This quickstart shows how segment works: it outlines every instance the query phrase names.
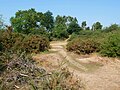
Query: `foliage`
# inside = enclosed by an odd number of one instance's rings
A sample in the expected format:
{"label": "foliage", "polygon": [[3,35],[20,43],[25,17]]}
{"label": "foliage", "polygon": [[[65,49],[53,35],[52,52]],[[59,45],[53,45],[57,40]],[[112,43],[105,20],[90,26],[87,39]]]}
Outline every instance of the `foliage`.
{"label": "foliage", "polygon": [[43,14],[43,18],[41,19],[41,23],[47,30],[47,32],[52,32],[52,31],[54,24],[54,19],[52,15],[53,15],[52,12],[48,11]]}
{"label": "foliage", "polygon": [[1,44],[2,35],[2,31],[0,29],[0,51],[2,51],[3,47],[2,42]]}
{"label": "foliage", "polygon": [[110,25],[110,26],[105,28],[104,31],[106,32],[110,32],[120,30],[120,26],[116,24],[114,24]]}
{"label": "foliage", "polygon": [[28,10],[18,10],[20,11],[16,12],[15,17],[11,17],[10,22],[11,20],[11,24],[14,30],[14,31],[25,34],[28,34],[35,31],[43,29],[44,26],[44,29],[47,31],[45,32],[51,31],[53,27],[53,25],[54,21],[53,23],[53,17],[51,12],[49,11],[45,13],[34,11],[36,10],[32,8]]}
{"label": "foliage", "polygon": [[3,49],[6,51],[12,50],[15,51],[20,50],[28,52],[32,52],[35,53],[43,51],[48,50],[49,46],[49,42],[48,39],[45,38],[37,35],[26,35],[18,33],[10,33],[10,34],[6,32],[3,32],[1,40],[0,40],[3,46]]}
{"label": "foliage", "polygon": [[15,50],[20,49],[21,44],[22,46],[22,41],[25,37],[25,36],[19,33],[11,33],[9,34],[8,32],[4,31],[2,34],[1,42],[3,46],[3,48],[5,51],[9,51],[11,49]]}
{"label": "foliage", "polygon": [[[4,73],[0,73],[0,89],[3,90],[17,90],[15,89],[22,90],[75,90],[84,89],[84,84],[80,82],[82,81],[77,79],[73,77],[72,73],[69,72],[68,69],[64,68],[59,68],[56,70],[51,72],[47,72],[45,68],[41,66],[37,66],[36,62],[30,57],[32,56],[28,56],[25,52],[21,53],[17,52],[19,53],[11,53],[7,54],[7,56],[10,58],[6,59],[5,60],[4,55],[2,55],[1,54],[0,59],[2,58],[6,63],[4,63],[6,66],[5,70],[4,68]],[[6,54],[5,52],[4,54]]]}
{"label": "foliage", "polygon": [[3,17],[4,16],[0,15],[0,30],[4,28],[4,22]]}
{"label": "foliage", "polygon": [[35,9],[30,9],[28,10],[23,10],[25,11],[19,10],[20,11],[16,12],[15,17],[11,17],[10,22],[11,20],[11,24],[14,29],[14,31],[21,33],[28,34],[33,30],[38,27],[37,23],[38,23],[37,19],[38,21],[37,11],[36,13]]}
{"label": "foliage", "polygon": [[70,36],[70,39],[69,37],[68,41],[72,41],[74,39],[79,37],[78,34],[74,33],[73,32]]}
{"label": "foliage", "polygon": [[41,37],[37,35],[28,35],[27,37],[23,39],[22,48],[23,51],[29,52],[33,53],[31,52],[36,53],[42,51],[48,50],[49,46],[49,41],[45,38]]}
{"label": "foliage", "polygon": [[36,35],[42,36],[48,38],[49,40],[49,33],[47,33],[44,27],[41,27],[41,28],[31,31],[31,34]]}
{"label": "foliage", "polygon": [[100,54],[104,56],[115,57],[119,57],[120,55],[120,30],[118,26],[116,29],[111,29],[111,26],[110,27],[111,30],[110,31],[107,29],[109,31],[103,30],[104,31],[100,30],[92,31],[84,30],[79,32],[79,34],[72,34],[70,40],[69,38],[69,42],[67,46],[68,51],[72,51],[77,53],[79,54],[83,53],[84,54],[92,53],[93,52],[100,52]]}
{"label": "foliage", "polygon": [[[97,31],[94,32],[89,30],[83,30],[79,32],[78,36],[82,38],[92,38],[90,37],[94,36]],[[93,36],[93,34],[94,34],[94,35]]]}
{"label": "foliage", "polygon": [[120,55],[120,32],[116,32],[118,33],[113,33],[109,35],[109,37],[104,41],[106,42],[102,43],[101,47],[101,51],[100,52],[103,56],[114,57],[119,57]]}
{"label": "foliage", "polygon": [[102,28],[102,26],[100,22],[97,22],[92,25],[92,29],[93,31],[97,30],[101,30]]}
{"label": "foliage", "polygon": [[[14,90],[18,88],[16,87],[17,85],[22,88],[24,87],[24,89],[28,89],[25,86],[30,84],[31,80],[34,80],[34,82],[36,85],[35,81],[37,82],[38,75],[44,75],[42,74],[47,72],[41,67],[40,68],[36,67],[35,62],[29,57],[24,53],[20,54],[19,53],[13,54],[9,54],[11,53],[7,54],[12,58],[8,58],[8,60],[4,59],[5,62],[5,60],[7,61],[6,65],[6,69],[3,71],[5,72],[0,75],[1,76],[0,81],[0,88],[3,90]],[[4,56],[0,56],[1,58]]]}
{"label": "foliage", "polygon": [[100,40],[101,38],[105,37],[105,33],[103,31],[99,30],[94,31],[94,32],[90,30],[82,30],[78,33],[73,33],[70,38],[69,40],[71,41],[72,40],[79,37],[79,38],[84,39],[90,39],[90,38],[94,39],[95,38]]}
{"label": "foliage", "polygon": [[0,41],[0,51],[2,51],[3,47]]}
{"label": "foliage", "polygon": [[68,43],[67,45],[67,49],[68,51],[72,51],[79,54],[88,54],[99,51],[99,46],[100,44],[96,41],[93,39],[83,39],[75,38],[75,39]]}
{"label": "foliage", "polygon": [[81,26],[83,30],[86,30],[87,23],[85,22],[87,21],[83,21]]}
{"label": "foliage", "polygon": [[0,74],[3,73],[7,66],[8,56],[0,51]]}
{"label": "foliage", "polygon": [[72,34],[74,31],[74,33],[78,33],[81,29],[78,23],[77,19],[70,16],[61,16],[57,15],[57,17],[55,19],[54,26],[52,34],[53,39],[65,39],[69,37],[68,35]]}
{"label": "foliage", "polygon": [[74,33],[78,33],[81,29],[79,25],[79,24],[74,21],[70,23],[68,28],[67,31],[70,35],[71,34],[74,32]]}
{"label": "foliage", "polygon": [[79,54],[88,54],[92,53],[97,52],[100,50],[100,46],[101,44],[104,40],[103,37],[104,39],[105,35],[102,31],[94,31],[86,30],[82,30],[77,34],[72,33],[74,34],[72,34],[69,40],[69,43],[67,45],[67,49],[68,51],[72,51]]}
{"label": "foliage", "polygon": [[61,39],[68,38],[67,28],[66,23],[67,21],[67,17],[63,16],[63,17],[58,15],[55,20],[54,27],[52,34],[53,38]]}
{"label": "foliage", "polygon": [[[87,27],[87,25],[86,21],[83,21],[81,27],[80,26],[78,23],[76,16],[75,18],[70,16],[64,16],[56,15],[58,16],[54,18],[56,19],[54,19],[52,12],[48,11],[44,13],[40,12],[38,12],[34,9],[32,8],[28,10],[20,10],[16,12],[15,16],[10,19],[12,27],[13,27],[13,31],[16,32],[26,34],[35,34],[49,38],[49,40],[65,39],[69,37],[68,35],[71,35],[73,33],[79,34],[80,31],[85,30],[90,30],[90,27]],[[93,24],[93,26],[92,31],[93,29],[96,30],[101,30],[102,28],[102,26],[100,22],[97,22]]]}
{"label": "foliage", "polygon": [[58,25],[60,26],[56,26],[54,29],[53,34],[52,34],[54,39],[52,40],[57,39],[64,39],[68,38],[68,34],[65,28],[63,27],[61,26],[63,25]]}

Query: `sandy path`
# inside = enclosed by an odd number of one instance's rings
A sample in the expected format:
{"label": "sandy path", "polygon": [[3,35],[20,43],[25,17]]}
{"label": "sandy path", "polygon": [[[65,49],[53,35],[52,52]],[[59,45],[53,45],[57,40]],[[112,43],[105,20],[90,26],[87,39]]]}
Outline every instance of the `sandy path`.
{"label": "sandy path", "polygon": [[56,64],[57,62],[57,60],[64,61],[68,62],[66,63],[68,67],[71,71],[74,71],[74,75],[76,75],[84,80],[86,84],[86,90],[120,90],[120,61],[116,59],[115,61],[112,61],[108,58],[103,58],[96,56],[84,57],[80,57],[70,53],[66,51],[65,47],[67,43],[66,41],[54,41],[56,42],[51,42],[51,47],[50,51],[55,52],[51,54],[38,55],[35,57],[39,57],[41,59],[48,59],[52,64]]}
{"label": "sandy path", "polygon": [[86,71],[86,68],[74,60],[76,58],[71,57],[67,52],[65,48],[65,47],[67,43],[66,41],[62,41],[60,42],[53,42],[51,43],[52,49],[51,47],[50,51],[57,51],[58,54],[62,56],[60,57],[63,57],[66,62],[67,60],[67,63],[69,67],[69,68],[73,69],[74,68],[72,67],[77,68],[81,70]]}

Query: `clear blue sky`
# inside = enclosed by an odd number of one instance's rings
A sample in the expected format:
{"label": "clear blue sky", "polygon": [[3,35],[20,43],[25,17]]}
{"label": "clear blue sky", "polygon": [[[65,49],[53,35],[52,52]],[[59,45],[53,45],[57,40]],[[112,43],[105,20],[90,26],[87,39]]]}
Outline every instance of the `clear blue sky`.
{"label": "clear blue sky", "polygon": [[2,14],[6,23],[8,24],[9,22],[10,17],[15,15],[15,12],[19,10],[24,10],[32,8],[33,8],[37,9],[35,10],[41,12],[45,12],[49,10],[53,13],[54,16],[59,15],[69,15],[77,18],[79,22],[79,24],[83,21],[87,21],[88,25],[90,25],[91,26],[94,22],[99,21],[105,26],[111,25],[111,24],[115,23],[120,24],[120,0],[0,0],[0,14]]}

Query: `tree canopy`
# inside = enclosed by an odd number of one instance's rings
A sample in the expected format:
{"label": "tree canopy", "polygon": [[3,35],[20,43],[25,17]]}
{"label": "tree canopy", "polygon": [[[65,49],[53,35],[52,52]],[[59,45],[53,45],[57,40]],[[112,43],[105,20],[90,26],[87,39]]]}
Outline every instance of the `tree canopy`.
{"label": "tree canopy", "polygon": [[4,23],[3,24],[4,20],[3,22],[3,17],[4,16],[0,15],[0,29],[3,29]]}
{"label": "tree canopy", "polygon": [[[88,25],[87,27],[87,23],[86,21],[82,21],[81,25],[80,26],[76,17],[68,16],[62,16],[58,15],[55,17],[53,17],[53,13],[48,10],[48,11],[44,13],[42,12],[38,12],[34,9],[32,8],[28,10],[20,10],[16,12],[14,17],[11,17],[10,22],[11,20],[11,26],[13,27],[13,31],[16,32],[27,34],[34,34],[41,35],[49,37],[49,39],[54,39],[52,38],[61,39],[68,38],[68,35],[70,35],[74,33],[76,34],[80,34],[81,32],[79,31],[84,30],[93,30],[91,31],[99,30],[103,30],[102,28],[103,26],[99,21],[94,23],[91,29]],[[105,28],[106,31],[113,31],[113,29],[115,30],[120,27],[116,24],[114,24],[109,27]],[[2,22],[2,20],[0,17],[0,21]],[[110,30],[107,30],[108,29]]]}
{"label": "tree canopy", "polygon": [[51,30],[53,27],[53,20],[52,13],[49,11],[48,11],[45,13],[35,11],[35,9],[31,8],[33,9],[25,10],[22,11],[20,9],[17,13],[16,11],[15,17],[11,17],[10,22],[11,20],[11,24],[14,29],[14,31],[26,34],[28,34],[34,31],[35,30],[42,28],[40,27],[44,28],[43,27],[47,30],[51,31]]}
{"label": "tree canopy", "polygon": [[102,29],[102,26],[100,22],[97,22],[93,24],[92,27],[93,32],[94,30],[98,30]]}
{"label": "tree canopy", "polygon": [[83,21],[81,26],[83,30],[85,30],[87,25],[86,21]]}

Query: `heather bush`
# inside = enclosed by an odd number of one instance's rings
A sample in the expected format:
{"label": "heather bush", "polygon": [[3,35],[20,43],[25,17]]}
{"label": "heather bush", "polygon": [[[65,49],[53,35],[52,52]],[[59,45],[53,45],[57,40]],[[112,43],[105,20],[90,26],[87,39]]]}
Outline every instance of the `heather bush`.
{"label": "heather bush", "polygon": [[41,37],[37,35],[29,35],[25,38],[24,39],[22,45],[22,49],[27,52],[32,52],[36,53],[42,51],[48,50],[49,46],[49,40],[43,37]]}
{"label": "heather bush", "polygon": [[100,43],[93,39],[83,39],[77,38],[73,40],[67,44],[67,49],[68,51],[72,51],[79,54],[88,54],[99,51]]}
{"label": "heather bush", "polygon": [[18,50],[22,51],[31,52],[35,53],[43,51],[48,50],[49,46],[49,41],[48,39],[38,35],[26,35],[19,33],[10,33],[10,34],[4,31],[2,34],[1,40],[0,40],[3,47],[4,51],[10,51],[8,50],[16,51],[20,51]]}
{"label": "heather bush", "polygon": [[10,33],[10,34],[5,31],[2,33],[1,42],[3,46],[3,49],[7,51],[12,49],[14,51],[18,50],[18,48],[19,50],[22,43],[22,40],[26,37],[22,34],[18,33]]}
{"label": "heather bush", "polygon": [[[4,62],[1,64],[6,66],[0,75],[0,90],[17,90],[15,89],[22,90],[80,90],[85,88],[84,84],[79,80],[73,76],[73,74],[66,68],[61,67],[56,68],[56,70],[49,72],[45,69],[45,67],[39,65],[38,67],[37,63],[31,58],[32,57],[24,52],[22,53],[17,52],[19,53],[3,53],[0,57]],[[7,56],[8,58],[5,57]]]}

